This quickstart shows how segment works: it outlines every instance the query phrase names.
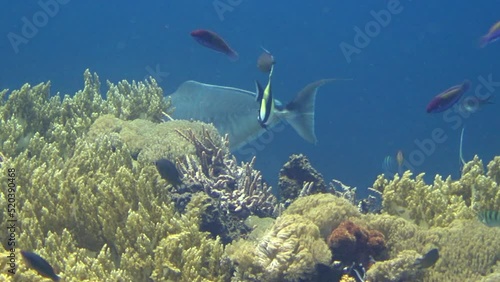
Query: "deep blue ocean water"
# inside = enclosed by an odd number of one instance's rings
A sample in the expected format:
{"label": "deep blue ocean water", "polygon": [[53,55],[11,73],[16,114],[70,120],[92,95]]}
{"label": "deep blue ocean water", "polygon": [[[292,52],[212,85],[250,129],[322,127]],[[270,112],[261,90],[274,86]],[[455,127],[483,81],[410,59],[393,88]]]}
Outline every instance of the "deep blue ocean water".
{"label": "deep blue ocean water", "polygon": [[[402,150],[415,173],[426,172],[428,182],[437,174],[459,178],[458,156],[460,131],[465,124],[464,157],[469,160],[477,153],[486,163],[500,153],[500,98],[494,98],[495,104],[486,106],[469,117],[462,117],[455,113],[427,114],[424,107],[436,94],[469,78],[473,86],[465,95],[475,95],[477,87],[483,87],[480,92],[500,96],[500,41],[481,49],[477,42],[499,18],[500,1],[319,1],[280,1],[276,3],[261,0],[161,1],[85,1],[42,1],[5,1],[0,10],[0,88],[16,89],[26,82],[34,84],[51,79],[53,93],[72,94],[83,87],[82,73],[87,68],[98,73],[104,86],[106,80],[141,80],[157,71],[168,74],[157,77],[166,94],[171,93],[185,80],[196,80],[207,83],[237,87],[253,91],[255,78],[265,84],[267,78],[254,66],[263,46],[273,52],[277,62],[273,78],[275,98],[287,103],[305,85],[317,79],[333,77],[354,79],[330,84],[320,89],[316,102],[316,132],[319,144],[313,146],[301,139],[289,126],[283,131],[273,135],[272,140],[257,152],[257,168],[262,170],[266,180],[276,187],[279,170],[291,153],[306,154],[315,168],[324,175],[326,181],[335,178],[355,187],[363,194],[383,170],[382,163],[387,155],[394,157],[398,150]],[[211,29],[222,35],[241,56],[237,62],[232,62],[223,55],[201,47],[188,34],[198,28]],[[356,42],[357,28],[365,32],[368,26],[368,36],[364,42]],[[340,48],[347,44],[358,49],[347,57]],[[487,90],[480,82],[485,80],[499,81]],[[388,14],[390,18],[376,22],[376,15]],[[436,130],[440,133],[439,142],[430,140]],[[239,154],[239,159],[248,160],[249,155]],[[28,21],[35,29],[26,27]]]}

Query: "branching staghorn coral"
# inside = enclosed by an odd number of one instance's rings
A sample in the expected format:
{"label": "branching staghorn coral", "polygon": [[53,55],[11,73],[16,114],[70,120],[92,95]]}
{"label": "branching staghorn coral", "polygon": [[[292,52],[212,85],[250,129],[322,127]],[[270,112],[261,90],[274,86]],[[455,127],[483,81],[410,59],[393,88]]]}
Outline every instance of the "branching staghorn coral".
{"label": "branching staghorn coral", "polygon": [[424,174],[420,174],[413,179],[410,171],[405,172],[401,178],[397,176],[392,180],[386,180],[382,174],[377,179],[373,187],[382,193],[384,211],[390,214],[402,216],[424,226],[446,226],[456,219],[471,219],[476,217],[477,213],[484,210],[500,210],[500,192],[499,185],[495,180],[500,174],[498,170],[500,158],[496,157],[488,166],[491,170],[485,175],[482,163],[477,156],[464,166],[462,177],[455,182],[449,177],[444,180],[437,174],[432,185],[426,185],[423,179]]}
{"label": "branching staghorn coral", "polygon": [[218,146],[217,144],[207,132],[202,133],[201,138],[194,135],[192,131],[178,131],[178,133],[186,139],[191,141],[195,145],[197,159],[186,155],[179,164],[179,168],[180,172],[183,176],[183,182],[189,187],[188,190],[195,191],[203,191],[211,197],[217,200],[219,206],[222,210],[242,219],[246,219],[251,213],[262,217],[276,216],[277,202],[275,197],[272,193],[270,187],[262,181],[262,176],[260,172],[253,169],[255,158],[249,163],[244,163],[238,165],[235,157],[230,154],[228,143],[229,141],[227,136],[223,138],[222,146]]}

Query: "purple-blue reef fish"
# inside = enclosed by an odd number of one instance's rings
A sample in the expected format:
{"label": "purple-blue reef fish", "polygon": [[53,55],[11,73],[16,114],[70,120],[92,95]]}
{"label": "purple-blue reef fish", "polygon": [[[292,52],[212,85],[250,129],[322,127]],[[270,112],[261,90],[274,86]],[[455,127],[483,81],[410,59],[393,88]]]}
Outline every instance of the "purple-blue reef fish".
{"label": "purple-blue reef fish", "polygon": [[21,250],[21,254],[24,260],[28,266],[38,272],[39,275],[52,279],[54,281],[59,281],[60,277],[56,274],[52,266],[43,258],[37,254],[32,252]]}
{"label": "purple-blue reef fish", "polygon": [[233,61],[238,60],[239,56],[237,52],[231,48],[227,42],[220,36],[216,33],[212,31],[203,29],[197,29],[190,33],[193,38],[200,44],[206,47],[226,55]]}
{"label": "purple-blue reef fish", "polygon": [[498,21],[490,28],[487,34],[482,37],[481,37],[479,45],[482,48],[491,43],[499,39],[500,37],[500,21]]}
{"label": "purple-blue reef fish", "polygon": [[435,96],[428,104],[426,109],[427,113],[439,113],[444,111],[450,108],[460,100],[463,95],[470,87],[470,81],[466,80],[461,84],[454,86],[450,88]]}

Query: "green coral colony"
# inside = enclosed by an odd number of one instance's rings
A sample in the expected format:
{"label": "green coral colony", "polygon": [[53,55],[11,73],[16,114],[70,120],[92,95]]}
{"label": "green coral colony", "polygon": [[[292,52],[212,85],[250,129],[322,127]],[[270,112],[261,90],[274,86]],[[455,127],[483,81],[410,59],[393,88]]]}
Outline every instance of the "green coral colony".
{"label": "green coral colony", "polygon": [[[86,70],[83,89],[72,96],[50,96],[50,82],[33,86],[26,84],[20,90],[1,91],[0,118],[0,172],[3,178],[11,167],[16,169],[16,270],[14,275],[9,273],[11,249],[7,244],[10,234],[4,231],[0,232],[4,250],[0,258],[0,281],[42,281],[43,277],[21,259],[21,249],[35,253],[46,260],[63,281],[341,281],[500,281],[500,228],[495,227],[500,207],[500,157],[493,158],[484,172],[482,161],[476,157],[465,165],[460,180],[436,176],[433,184],[424,183],[422,174],[414,177],[409,171],[390,180],[380,175],[372,187],[382,195],[382,213],[360,213],[353,200],[353,191],[328,187],[304,156],[292,156],[280,175],[282,203],[278,201],[251,163],[238,163],[229,151],[228,138],[219,136],[214,126],[192,121],[161,121],[174,110],[155,81],[108,83],[108,92],[101,96],[99,77]],[[182,185],[175,185],[162,177],[154,163],[161,159],[173,162],[182,178]],[[425,254],[439,249],[439,257],[424,268],[416,264]],[[7,207],[8,197],[6,189],[1,189],[0,206]],[[4,225],[9,217],[6,207],[1,209],[0,220]],[[302,176],[293,179],[292,170],[301,172]]]}

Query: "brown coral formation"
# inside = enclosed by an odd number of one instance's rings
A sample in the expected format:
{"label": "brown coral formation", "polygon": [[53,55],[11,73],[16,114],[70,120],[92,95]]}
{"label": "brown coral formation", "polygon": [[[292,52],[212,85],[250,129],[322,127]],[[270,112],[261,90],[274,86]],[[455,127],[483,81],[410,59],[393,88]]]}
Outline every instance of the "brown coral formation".
{"label": "brown coral formation", "polygon": [[324,181],[322,175],[313,168],[307,158],[303,154],[295,155],[296,154],[290,156],[288,161],[280,171],[279,180],[279,184],[281,201],[287,206],[299,196],[306,196],[300,194],[303,189],[307,190],[307,195],[324,192],[327,192],[327,186]]}
{"label": "brown coral formation", "polygon": [[377,230],[369,229],[358,225],[351,221],[346,220],[333,230],[327,240],[327,242],[333,254],[333,259],[341,261],[345,264],[349,264],[353,262],[368,265],[371,256],[378,259],[382,258],[386,247],[385,238],[383,234]]}

